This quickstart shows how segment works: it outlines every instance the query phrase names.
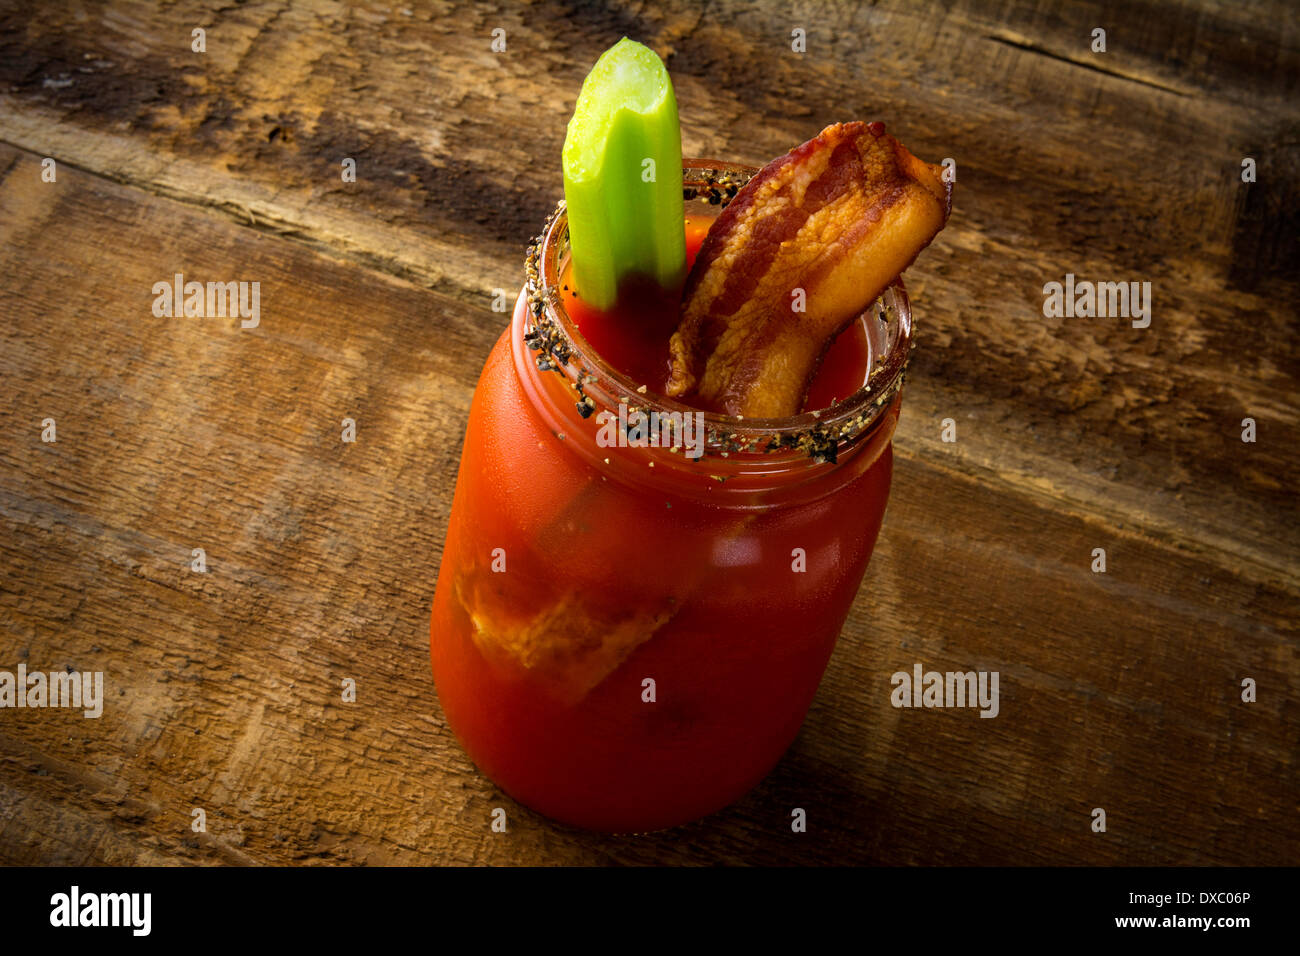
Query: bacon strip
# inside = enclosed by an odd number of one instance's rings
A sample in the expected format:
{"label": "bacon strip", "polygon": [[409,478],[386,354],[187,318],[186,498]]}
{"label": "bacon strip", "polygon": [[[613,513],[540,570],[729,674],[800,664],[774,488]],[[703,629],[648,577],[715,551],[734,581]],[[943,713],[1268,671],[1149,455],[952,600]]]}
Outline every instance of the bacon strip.
{"label": "bacon strip", "polygon": [[485,578],[495,577],[480,566],[456,577],[454,595],[472,624],[471,637],[485,657],[499,664],[510,664],[541,682],[555,698],[574,703],[616,670],[635,649],[650,639],[672,616],[677,606],[672,597],[648,599],[635,607],[610,606],[588,592],[574,591],[552,598],[533,613],[519,613],[510,599],[500,593],[501,585],[485,586]]}
{"label": "bacon strip", "polygon": [[713,224],[691,271],[683,293],[680,326],[671,341],[672,367],[666,394],[675,397],[693,395],[696,405],[748,418],[798,414],[812,378],[830,342],[883,292],[945,225],[951,206],[951,185],[942,180],[942,167],[919,161],[877,123],[854,122],[826,127],[818,136],[769,164],[744,187]]}

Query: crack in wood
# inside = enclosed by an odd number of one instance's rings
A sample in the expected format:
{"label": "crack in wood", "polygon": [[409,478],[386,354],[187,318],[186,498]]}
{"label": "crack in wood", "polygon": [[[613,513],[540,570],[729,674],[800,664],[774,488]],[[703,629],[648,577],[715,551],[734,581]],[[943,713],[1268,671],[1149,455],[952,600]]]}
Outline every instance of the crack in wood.
{"label": "crack in wood", "polygon": [[985,34],[985,38],[1002,45],[1045,57],[1051,60],[1082,68],[1114,78],[1138,84],[1181,97],[1186,97],[1190,95],[1187,91],[1158,81],[1100,66],[1092,62],[1052,51],[1030,41],[998,34]]}

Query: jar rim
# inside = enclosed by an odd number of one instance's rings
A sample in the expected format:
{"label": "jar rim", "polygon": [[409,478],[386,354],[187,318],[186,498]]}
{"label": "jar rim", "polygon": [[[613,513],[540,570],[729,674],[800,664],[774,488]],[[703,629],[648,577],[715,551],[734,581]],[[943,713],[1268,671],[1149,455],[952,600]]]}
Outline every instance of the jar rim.
{"label": "jar rim", "polygon": [[[585,339],[563,305],[560,277],[568,250],[566,205],[561,199],[527,254],[525,290],[529,301],[524,340],[537,355],[538,368],[560,371],[573,382],[584,418],[601,405],[610,410],[626,403],[630,411],[702,414],[707,436],[703,452],[710,455],[808,455],[816,461],[835,462],[840,454],[874,431],[902,388],[913,342],[910,301],[899,277],[854,321],[865,316],[869,335],[874,331],[882,339],[881,347],[871,349],[871,365],[865,383],[848,396],[825,408],[779,417],[748,418],[701,410],[649,390],[609,365]],[[683,159],[683,182],[686,199],[699,199],[722,208],[759,169],[714,159]]]}

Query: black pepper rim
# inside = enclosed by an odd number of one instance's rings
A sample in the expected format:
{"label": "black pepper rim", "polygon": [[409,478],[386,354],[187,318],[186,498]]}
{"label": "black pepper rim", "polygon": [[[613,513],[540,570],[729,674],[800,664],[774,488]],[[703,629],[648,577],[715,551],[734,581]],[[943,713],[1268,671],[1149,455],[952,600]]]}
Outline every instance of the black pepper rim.
{"label": "black pepper rim", "polygon": [[[902,389],[913,343],[911,309],[902,282],[897,278],[869,309],[880,323],[888,325],[891,312],[898,329],[884,355],[874,360],[867,382],[851,395],[825,409],[785,417],[745,419],[705,411],[706,437],[705,456],[748,456],[803,451],[816,463],[836,463],[838,455],[867,435]],[[578,343],[585,345],[575,327],[570,335],[555,318],[563,310],[558,290],[542,276],[543,256],[561,242],[558,227],[566,208],[562,199],[547,219],[540,235],[528,246],[525,263],[528,316],[523,342],[534,354],[538,370],[561,372],[575,391],[577,411],[587,419],[599,406],[588,390],[613,395],[612,407],[625,400],[630,412],[657,410],[688,412],[700,411],[661,395],[652,398],[637,391],[642,386],[610,368],[602,360],[588,361]],[[759,170],[714,160],[684,160],[684,197],[724,208]],[[560,257],[555,253],[557,278]]]}

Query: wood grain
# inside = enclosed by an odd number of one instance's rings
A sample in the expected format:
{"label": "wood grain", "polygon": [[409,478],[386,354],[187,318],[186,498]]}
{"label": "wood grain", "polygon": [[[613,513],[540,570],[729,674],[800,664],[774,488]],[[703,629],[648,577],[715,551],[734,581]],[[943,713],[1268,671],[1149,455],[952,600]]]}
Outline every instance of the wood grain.
{"label": "wood grain", "polygon": [[[485,863],[489,862],[1286,863],[1296,859],[1297,517],[1296,173],[1300,173],[1297,47],[1286,13],[1150,4],[821,4],[789,14],[767,5],[421,5],[241,4],[210,15],[195,4],[54,5],[40,17],[0,4],[0,373],[8,400],[0,406],[0,668],[105,670],[112,697],[100,721],[60,712],[0,711],[0,860],[10,863]],[[558,156],[568,112],[589,62],[625,32],[667,55],[681,105],[686,152],[761,163],[838,118],[878,117],[923,158],[959,162],[954,220],[908,276],[921,331],[898,438],[894,494],[874,562],[802,735],[773,775],[736,807],[673,833],[608,839],[554,826],[504,798],[473,768],[444,725],[428,671],[427,618],[470,394],[483,358],[503,326],[491,293],[517,286],[523,245],[559,195]],[[919,661],[937,670],[983,668],[1001,672],[1002,714],[893,710],[888,676]],[[1070,273],[1100,280],[1147,279],[1156,289],[1151,329],[1105,319],[1044,319],[1041,285]],[[173,275],[262,282],[262,324],[153,317],[151,285]],[[491,807],[508,807],[509,833],[488,831]],[[1087,50],[1093,26],[1109,31],[1104,59]],[[809,833],[789,833],[793,806],[809,810]],[[1259,183],[1240,183],[1241,157],[1258,159]],[[188,571],[192,547],[206,548],[210,574]],[[790,30],[804,23],[809,53],[790,51]],[[1107,548],[1108,574],[1090,573],[1092,548]],[[1089,832],[1094,806],[1107,808],[1109,832]],[[192,27],[207,29],[207,54],[189,51]],[[1258,420],[1259,442],[1239,441],[1244,416]],[[1239,701],[1245,676],[1260,684],[1258,704]],[[488,50],[493,27],[507,29],[507,54]],[[341,418],[357,419],[358,442],[339,441]],[[40,182],[43,156],[57,158],[58,182]],[[209,833],[190,831],[192,808],[207,809]],[[358,680],[357,704],[340,702],[342,678]],[[58,420],[58,443],[39,441],[44,417]],[[339,179],[344,156],[358,159],[356,184]],[[957,421],[958,442],[940,441],[942,419]]]}

